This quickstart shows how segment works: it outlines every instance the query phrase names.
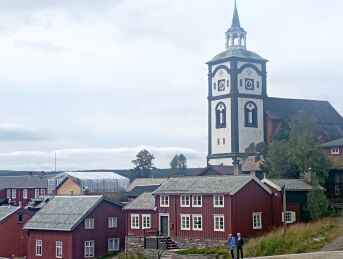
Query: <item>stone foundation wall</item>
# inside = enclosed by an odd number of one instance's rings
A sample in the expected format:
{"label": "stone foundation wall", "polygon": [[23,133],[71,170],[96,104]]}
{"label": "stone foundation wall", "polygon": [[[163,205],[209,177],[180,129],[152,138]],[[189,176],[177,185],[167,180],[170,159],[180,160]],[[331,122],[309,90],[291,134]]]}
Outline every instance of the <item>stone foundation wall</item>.
{"label": "stone foundation wall", "polygon": [[144,252],[144,257],[147,259],[154,259],[158,258],[158,250],[154,249],[145,249]]}
{"label": "stone foundation wall", "polygon": [[227,240],[220,240],[206,239],[186,238],[173,238],[174,242],[178,245],[179,248],[184,249],[204,249],[214,247],[228,247]]}
{"label": "stone foundation wall", "polygon": [[125,241],[125,252],[130,253],[139,254],[143,254],[144,252],[144,238],[142,237],[136,237],[126,236]]}

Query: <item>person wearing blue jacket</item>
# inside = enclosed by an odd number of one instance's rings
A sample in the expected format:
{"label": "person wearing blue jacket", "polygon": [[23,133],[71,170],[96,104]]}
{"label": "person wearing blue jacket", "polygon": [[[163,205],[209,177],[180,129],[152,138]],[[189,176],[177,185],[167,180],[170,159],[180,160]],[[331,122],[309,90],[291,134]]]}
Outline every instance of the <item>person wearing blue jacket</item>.
{"label": "person wearing blue jacket", "polygon": [[234,259],[234,252],[236,248],[236,241],[235,237],[231,234],[229,234],[228,241],[229,246],[228,249],[229,250],[231,254],[231,258]]}

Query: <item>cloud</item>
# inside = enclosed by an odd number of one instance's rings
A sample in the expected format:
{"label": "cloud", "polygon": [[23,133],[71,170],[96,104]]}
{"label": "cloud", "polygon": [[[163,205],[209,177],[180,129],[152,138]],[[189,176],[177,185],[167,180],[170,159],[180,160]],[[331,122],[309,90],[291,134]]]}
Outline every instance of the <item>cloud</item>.
{"label": "cloud", "polygon": [[48,134],[45,132],[41,130],[34,128],[28,127],[18,124],[5,123],[1,123],[0,126],[0,141],[37,141],[44,140],[48,138]]}

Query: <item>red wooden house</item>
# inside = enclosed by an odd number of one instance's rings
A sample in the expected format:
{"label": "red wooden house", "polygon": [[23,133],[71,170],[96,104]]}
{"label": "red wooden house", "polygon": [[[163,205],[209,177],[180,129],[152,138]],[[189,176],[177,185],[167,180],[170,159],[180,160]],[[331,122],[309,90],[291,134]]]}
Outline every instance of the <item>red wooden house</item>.
{"label": "red wooden house", "polygon": [[46,204],[24,227],[28,232],[28,258],[32,259],[45,258],[59,258],[70,259],[93,258],[115,251],[121,250],[124,246],[125,228],[125,219],[121,204],[102,196],[57,196]]}
{"label": "red wooden house", "polygon": [[24,224],[31,218],[32,214],[27,210],[20,207],[8,206],[0,206],[0,257],[8,258],[13,256],[11,255],[20,256],[27,256],[27,233],[23,229]]}
{"label": "red wooden house", "polygon": [[254,176],[203,176],[197,177],[171,178],[153,193],[154,200],[146,194],[137,198],[136,202],[125,207],[127,218],[127,235],[126,250],[137,250],[137,245],[142,239],[144,233],[143,229],[148,227],[145,223],[144,218],[147,214],[151,214],[150,230],[157,229],[162,236],[169,236],[180,248],[208,247],[226,244],[229,233],[235,234],[239,232],[246,237],[256,236],[268,231],[282,223],[282,200],[280,196],[276,196],[268,187],[263,184]]}
{"label": "red wooden house", "polygon": [[28,203],[30,199],[36,198],[41,195],[45,195],[47,192],[48,178],[52,176],[49,175],[39,174],[40,175],[28,174],[29,175],[11,176],[0,176],[0,203],[7,203],[7,205],[10,200],[12,205],[18,205],[22,204],[24,207]]}

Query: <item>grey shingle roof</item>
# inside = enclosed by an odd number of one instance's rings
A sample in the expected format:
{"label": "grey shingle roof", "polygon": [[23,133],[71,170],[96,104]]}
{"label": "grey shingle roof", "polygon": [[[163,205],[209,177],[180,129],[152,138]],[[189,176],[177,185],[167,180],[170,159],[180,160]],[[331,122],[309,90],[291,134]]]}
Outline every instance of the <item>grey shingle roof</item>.
{"label": "grey shingle roof", "polygon": [[103,196],[57,196],[50,201],[38,212],[30,219],[24,227],[26,229],[52,230],[63,231],[71,231],[89,212],[103,200]]}
{"label": "grey shingle roof", "polygon": [[156,190],[160,185],[148,185],[146,186],[137,186],[129,192],[125,194],[129,197],[137,197],[143,193],[146,192],[152,192]]}
{"label": "grey shingle roof", "polygon": [[248,183],[251,181],[254,181],[267,191],[268,193],[272,192],[264,185],[254,176],[199,176],[197,177],[171,178],[154,192],[154,194],[160,194],[167,193],[165,194],[179,193],[210,194],[214,193],[229,194],[233,195],[237,192]]}
{"label": "grey shingle roof", "polygon": [[[312,189],[313,187],[304,180],[302,179],[268,179],[266,180],[270,181],[280,187],[280,188],[284,186],[284,185],[286,186],[286,190],[291,191],[308,191]],[[324,188],[320,186],[321,189],[325,189]],[[263,179],[262,182],[264,181]]]}
{"label": "grey shingle roof", "polygon": [[337,139],[326,143],[321,144],[320,146],[325,147],[339,147],[343,146],[343,138],[339,138],[341,139]]}
{"label": "grey shingle roof", "polygon": [[17,207],[11,206],[12,207],[4,206],[0,206],[0,221],[4,220],[6,218],[13,213],[19,209],[21,207]]}
{"label": "grey shingle roof", "polygon": [[127,186],[126,192],[129,192],[137,186],[141,186],[156,185],[160,185],[167,181],[170,178],[137,178],[133,180],[128,187]]}
{"label": "grey shingle roof", "polygon": [[151,192],[144,192],[134,200],[132,202],[125,206],[125,210],[153,210],[155,207],[155,199]]}
{"label": "grey shingle roof", "polygon": [[47,188],[48,182],[47,180],[52,176],[50,175],[43,175],[45,176],[34,175],[32,176],[27,175],[23,176],[0,176],[0,191],[1,189],[14,188]]}

